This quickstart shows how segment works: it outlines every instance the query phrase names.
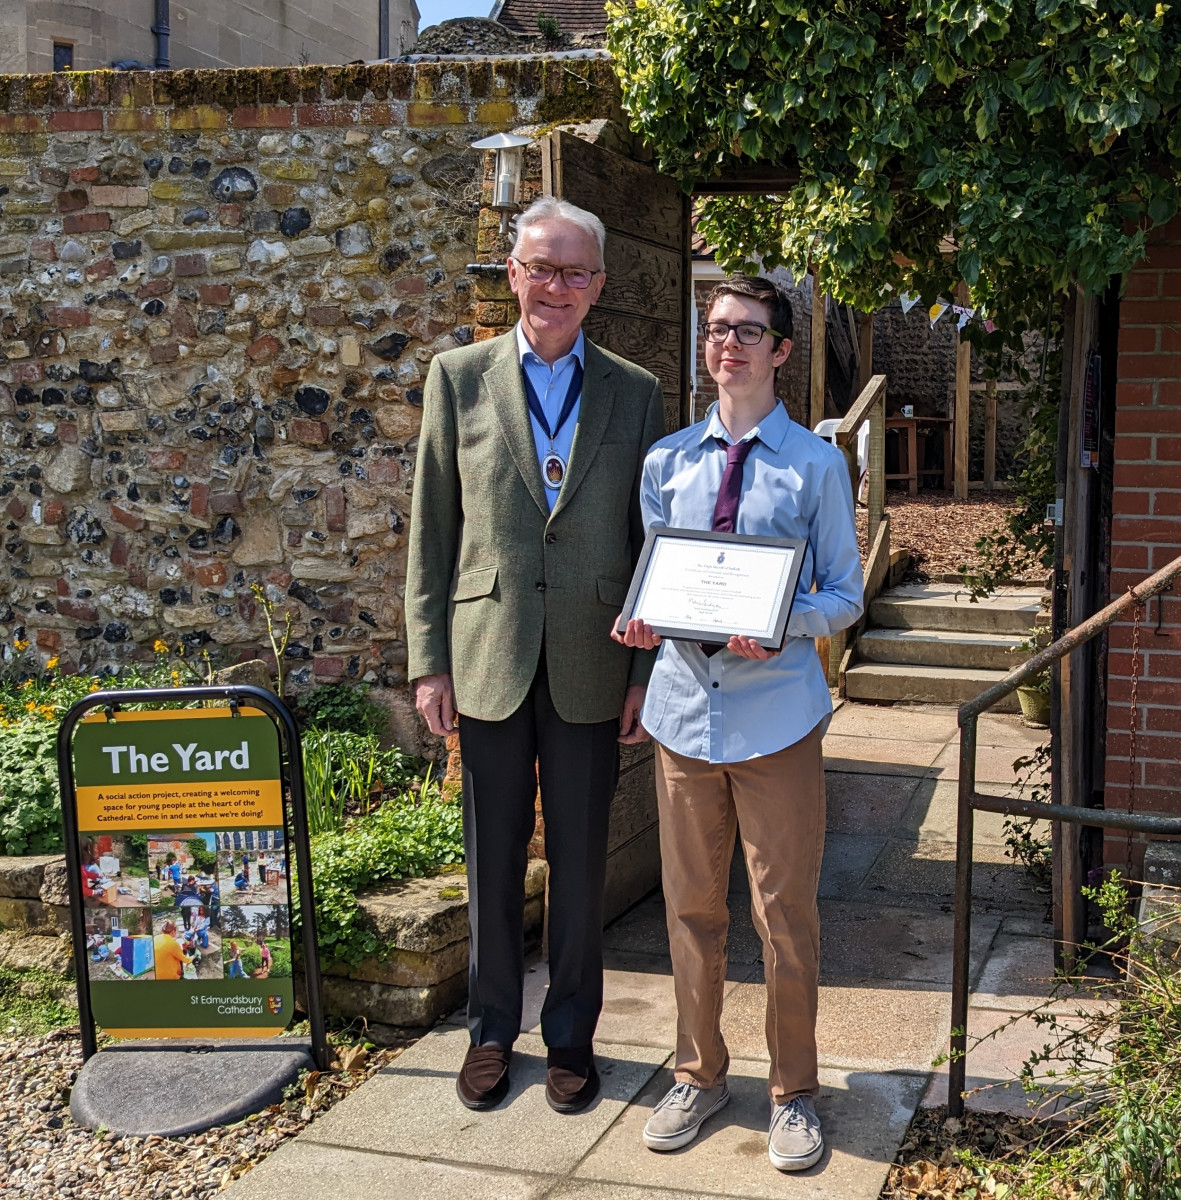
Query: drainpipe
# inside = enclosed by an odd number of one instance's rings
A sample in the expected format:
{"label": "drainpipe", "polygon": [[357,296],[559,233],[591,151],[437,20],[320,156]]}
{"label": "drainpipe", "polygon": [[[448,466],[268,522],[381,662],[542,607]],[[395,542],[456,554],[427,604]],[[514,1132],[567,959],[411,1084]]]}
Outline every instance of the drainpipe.
{"label": "drainpipe", "polygon": [[155,20],[150,30],[156,39],[156,49],[155,68],[164,70],[170,69],[169,46],[170,27],[169,22],[169,0],[155,0]]}
{"label": "drainpipe", "polygon": [[379,23],[378,34],[378,59],[384,59],[389,56],[389,0],[378,0],[378,19]]}

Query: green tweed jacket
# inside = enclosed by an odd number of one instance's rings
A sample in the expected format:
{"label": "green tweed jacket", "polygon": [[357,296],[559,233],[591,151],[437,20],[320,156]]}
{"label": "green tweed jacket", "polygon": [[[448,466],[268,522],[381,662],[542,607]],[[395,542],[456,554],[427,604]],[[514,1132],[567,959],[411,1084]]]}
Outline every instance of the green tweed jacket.
{"label": "green tweed jacket", "polygon": [[655,655],[626,649],[609,638],[611,620],[620,612],[644,536],[639,500],[640,471],[649,448],[664,432],[660,385],[652,374],[586,341],[582,399],[567,475],[551,515],[547,506],[529,416],[515,334],[440,353],[432,362],[426,383],[413,496],[405,605],[410,679],[450,671],[459,714],[485,720],[506,720],[523,702],[537,669],[543,638],[552,700],[561,718],[574,723],[602,722],[619,716],[627,684],[647,682]]}

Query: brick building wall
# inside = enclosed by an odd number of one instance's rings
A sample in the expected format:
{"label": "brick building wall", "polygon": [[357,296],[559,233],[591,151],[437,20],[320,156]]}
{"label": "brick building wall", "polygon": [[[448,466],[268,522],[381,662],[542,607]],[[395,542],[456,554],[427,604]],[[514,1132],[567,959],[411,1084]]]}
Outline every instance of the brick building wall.
{"label": "brick building wall", "polygon": [[[1181,334],[1176,321],[1181,302],[1181,220],[1151,234],[1148,259],[1129,274],[1120,307],[1116,397],[1111,594],[1113,599],[1181,553]],[[1157,634],[1158,602],[1154,600],[1141,616],[1139,665],[1135,714],[1136,757],[1129,782],[1133,623],[1130,619],[1112,626],[1109,639],[1105,803],[1108,808],[1132,808],[1138,812],[1181,813],[1181,593],[1164,595],[1162,630]],[[1143,857],[1143,841],[1112,831],[1105,836],[1105,863],[1136,875]]]}
{"label": "brick building wall", "polygon": [[615,82],[605,61],[515,60],[207,72],[80,73],[0,78],[0,644],[28,638],[42,659],[58,654],[65,668],[150,660],[155,637],[213,651],[226,663],[256,656],[268,642],[250,587],[258,582],[295,623],[289,666],[293,684],[364,678],[402,719],[403,741],[414,743],[404,679],[405,538],[424,376],[433,354],[476,337],[476,293],[465,267],[475,258],[483,160],[467,143],[498,129],[618,113]]}

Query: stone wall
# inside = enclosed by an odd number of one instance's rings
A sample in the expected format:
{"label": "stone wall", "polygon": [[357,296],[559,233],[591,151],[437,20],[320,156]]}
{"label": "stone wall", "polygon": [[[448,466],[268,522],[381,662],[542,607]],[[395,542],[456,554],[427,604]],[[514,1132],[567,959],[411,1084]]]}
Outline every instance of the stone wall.
{"label": "stone wall", "polygon": [[[267,635],[250,587],[255,582],[293,619],[292,683],[364,678],[403,713],[405,544],[423,380],[432,355],[475,337],[475,293],[465,266],[475,258],[482,162],[467,143],[498,129],[609,117],[618,112],[614,82],[604,61],[523,59],[335,68],[120,74],[108,72],[0,78],[0,545],[0,641],[29,638],[43,659],[56,654],[67,669],[149,659],[157,636],[237,662],[258,655]],[[415,723],[406,715],[399,740],[413,744]]]}

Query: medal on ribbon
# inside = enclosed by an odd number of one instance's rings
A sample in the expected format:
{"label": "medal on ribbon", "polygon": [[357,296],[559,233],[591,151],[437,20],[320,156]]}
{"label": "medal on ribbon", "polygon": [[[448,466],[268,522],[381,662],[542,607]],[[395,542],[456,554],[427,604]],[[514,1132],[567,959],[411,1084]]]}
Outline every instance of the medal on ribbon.
{"label": "medal on ribbon", "polygon": [[522,372],[529,410],[549,440],[549,450],[541,460],[541,468],[544,485],[552,491],[559,491],[567,472],[567,463],[554,448],[554,441],[566,422],[579,398],[582,389],[583,371],[581,364],[575,358],[572,377],[556,425],[552,430],[535,390],[526,372]]}

